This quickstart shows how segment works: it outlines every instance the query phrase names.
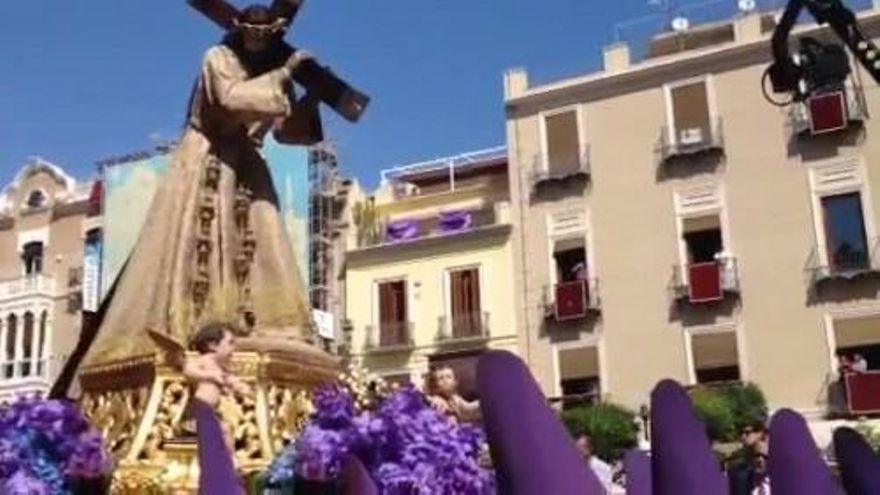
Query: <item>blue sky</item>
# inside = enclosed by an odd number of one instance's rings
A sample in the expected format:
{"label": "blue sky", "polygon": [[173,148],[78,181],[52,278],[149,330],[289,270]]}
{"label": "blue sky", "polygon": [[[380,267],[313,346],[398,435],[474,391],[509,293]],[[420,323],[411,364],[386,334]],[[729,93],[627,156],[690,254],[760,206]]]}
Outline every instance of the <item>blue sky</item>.
{"label": "blue sky", "polygon": [[[353,126],[324,111],[327,134],[337,143],[343,168],[369,184],[374,184],[381,168],[505,143],[501,76],[508,67],[526,66],[533,81],[545,81],[598,69],[602,46],[614,40],[614,24],[652,12],[646,0],[307,0],[289,39],[310,50],[374,99],[361,123]],[[0,183],[6,183],[29,156],[40,155],[82,177],[95,174],[95,160],[151,147],[151,136],[178,137],[186,102],[203,50],[219,39],[220,32],[188,7],[185,0],[37,0],[26,2],[4,2],[0,81]]]}

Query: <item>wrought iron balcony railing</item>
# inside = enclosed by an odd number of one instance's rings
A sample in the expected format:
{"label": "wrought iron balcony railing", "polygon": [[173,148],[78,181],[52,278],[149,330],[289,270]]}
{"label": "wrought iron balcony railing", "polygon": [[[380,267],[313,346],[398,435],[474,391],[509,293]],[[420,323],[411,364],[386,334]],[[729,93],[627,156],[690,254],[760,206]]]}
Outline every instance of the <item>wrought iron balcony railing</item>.
{"label": "wrought iron balcony railing", "polygon": [[739,294],[740,288],[737,259],[733,257],[727,257],[715,261],[696,263],[682,266],[676,265],[673,269],[673,278],[671,285],[674,296],[677,300],[686,300],[691,303],[696,304],[720,301],[731,294]]}
{"label": "wrought iron balcony railing", "polygon": [[725,146],[722,121],[721,117],[714,117],[709,120],[709,124],[705,126],[690,128],[663,126],[658,147],[661,162],[665,162],[673,158],[704,153],[717,152],[723,152]]}
{"label": "wrought iron balcony railing", "polygon": [[490,333],[489,318],[489,312],[474,312],[450,316],[442,316],[438,318],[438,341],[445,342],[465,340],[472,340],[487,339]]}
{"label": "wrought iron balcony railing", "polygon": [[818,247],[814,247],[807,261],[805,268],[809,284],[813,285],[831,279],[851,279],[866,275],[880,273],[880,237],[867,243],[867,249],[840,250],[835,253],[831,253],[821,256]]}
{"label": "wrought iron balcony railing", "polygon": [[387,351],[406,350],[414,347],[413,334],[413,324],[410,322],[384,322],[377,325],[371,325],[366,328],[367,338],[365,348],[369,351]]}
{"label": "wrought iron balcony railing", "polygon": [[545,286],[543,295],[545,311],[545,316],[558,322],[571,321],[584,319],[591,313],[598,313],[601,308],[597,279],[585,279],[558,283],[552,286]]}
{"label": "wrought iron balcony railing", "polygon": [[547,159],[542,155],[536,155],[533,162],[531,177],[532,186],[536,187],[548,182],[559,181],[564,181],[570,178],[578,177],[589,178],[591,174],[591,167],[589,146],[586,146],[579,158],[574,159],[571,163],[561,163]]}

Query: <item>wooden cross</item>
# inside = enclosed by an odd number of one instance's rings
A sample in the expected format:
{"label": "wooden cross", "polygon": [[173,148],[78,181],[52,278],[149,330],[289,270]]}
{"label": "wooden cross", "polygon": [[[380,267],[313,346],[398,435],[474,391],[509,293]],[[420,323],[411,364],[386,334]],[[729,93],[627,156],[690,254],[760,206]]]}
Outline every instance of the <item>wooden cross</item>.
{"label": "wooden cross", "polygon": [[[356,122],[364,112],[369,102],[368,96],[352,87],[327,68],[321,65],[314,58],[306,61],[295,71],[293,77],[295,81],[350,122]],[[234,25],[234,20],[239,17],[239,10],[225,0],[187,0],[190,5],[224,29],[231,30]],[[271,8],[276,15],[285,19],[289,26],[298,12],[303,0],[273,0]],[[297,49],[285,43],[283,49],[286,55],[294,53]]]}

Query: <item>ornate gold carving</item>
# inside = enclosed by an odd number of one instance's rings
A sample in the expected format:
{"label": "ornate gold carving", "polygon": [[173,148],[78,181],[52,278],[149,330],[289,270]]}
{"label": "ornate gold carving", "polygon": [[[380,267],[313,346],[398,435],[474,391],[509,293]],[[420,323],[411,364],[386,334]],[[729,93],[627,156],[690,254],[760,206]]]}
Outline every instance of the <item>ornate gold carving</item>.
{"label": "ornate gold carving", "polygon": [[100,429],[105,439],[109,452],[117,458],[123,456],[128,450],[133,442],[142,413],[146,407],[149,390],[145,387],[119,391],[110,391],[100,394],[86,394],[83,399],[81,405],[82,410],[87,418]]}
{"label": "ornate gold carving", "polygon": [[273,452],[277,453],[287,445],[298,434],[313,411],[313,407],[310,400],[311,394],[305,390],[275,385],[270,385],[267,390],[267,406],[270,418],[269,429]]}
{"label": "ornate gold carving", "polygon": [[[153,360],[146,375],[142,369],[136,374],[93,377],[82,401],[83,410],[96,426],[102,430],[114,455],[120,462],[114,476],[111,492],[119,495],[188,492],[193,480],[197,478],[197,456],[190,436],[189,445],[180,427],[189,398],[189,389],[179,369],[161,364]],[[322,363],[312,355],[300,355],[279,350],[270,352],[243,352],[235,354],[232,361],[233,372],[252,386],[255,395],[249,397],[225,396],[217,408],[239,471],[250,472],[264,469],[280,449],[294,439],[311,413],[310,392],[316,385],[335,379],[339,371]],[[133,368],[124,364],[116,363],[101,370]],[[156,377],[144,384],[145,376]],[[112,387],[101,391],[98,386]],[[129,379],[129,388],[122,387]]]}
{"label": "ornate gold carving", "polygon": [[163,380],[159,406],[151,429],[146,439],[143,450],[138,454],[138,459],[145,460],[164,460],[165,455],[164,448],[165,443],[174,438],[176,433],[180,432],[180,425],[182,417],[189,399],[189,389],[185,384],[182,376],[175,379],[167,379]]}

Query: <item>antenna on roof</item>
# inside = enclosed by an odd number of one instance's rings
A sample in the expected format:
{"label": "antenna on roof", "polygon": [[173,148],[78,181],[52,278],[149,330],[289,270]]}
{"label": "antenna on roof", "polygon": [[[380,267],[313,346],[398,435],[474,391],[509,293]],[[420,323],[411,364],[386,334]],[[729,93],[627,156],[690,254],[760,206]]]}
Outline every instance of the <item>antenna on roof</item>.
{"label": "antenna on roof", "polygon": [[674,32],[681,32],[685,31],[689,28],[690,24],[687,18],[682,16],[677,16],[670,22],[670,26]]}
{"label": "antenna on roof", "polygon": [[741,12],[746,13],[754,11],[756,8],[756,0],[738,0],[738,7]]}

